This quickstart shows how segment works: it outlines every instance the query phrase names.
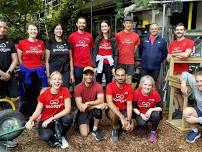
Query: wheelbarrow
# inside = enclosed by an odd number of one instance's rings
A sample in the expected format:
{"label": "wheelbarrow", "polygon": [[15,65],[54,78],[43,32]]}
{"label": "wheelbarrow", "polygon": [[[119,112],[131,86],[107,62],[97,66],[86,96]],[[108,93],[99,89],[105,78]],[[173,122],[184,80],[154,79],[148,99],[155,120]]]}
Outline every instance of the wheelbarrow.
{"label": "wheelbarrow", "polygon": [[[23,115],[19,112],[11,109],[6,109],[8,110],[4,110],[0,111],[0,152],[6,152],[7,147],[8,148],[6,143],[8,143],[8,141],[11,141],[16,138],[22,133],[25,128],[25,120]],[[14,145],[13,147],[15,147]]]}

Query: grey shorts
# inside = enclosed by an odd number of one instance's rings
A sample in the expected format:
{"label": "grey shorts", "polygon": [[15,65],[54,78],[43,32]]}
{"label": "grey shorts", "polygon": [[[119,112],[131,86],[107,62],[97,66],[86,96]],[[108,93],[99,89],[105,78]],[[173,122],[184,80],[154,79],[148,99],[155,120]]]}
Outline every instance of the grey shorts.
{"label": "grey shorts", "polygon": [[126,71],[126,74],[129,75],[133,75],[134,73],[134,68],[135,70],[134,65],[135,64],[118,64],[122,66],[123,66]]}

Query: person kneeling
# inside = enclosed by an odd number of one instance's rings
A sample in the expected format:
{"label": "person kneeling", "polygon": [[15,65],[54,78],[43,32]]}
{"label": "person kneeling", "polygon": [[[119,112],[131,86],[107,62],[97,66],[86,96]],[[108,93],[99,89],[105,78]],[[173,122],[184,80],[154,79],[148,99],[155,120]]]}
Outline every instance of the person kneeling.
{"label": "person kneeling", "polygon": [[[183,72],[181,76],[181,90],[183,94],[188,95],[188,91],[187,82],[188,82],[196,101],[196,107],[188,107],[183,110],[183,117],[186,119],[184,120],[190,124],[202,124],[202,71],[200,71],[196,73],[195,76],[187,72]],[[197,128],[193,126],[191,130],[187,135],[186,137],[186,141],[190,143],[194,143],[201,135]]]}
{"label": "person kneeling", "polygon": [[148,138],[150,142],[155,143],[157,140],[157,133],[156,131],[159,123],[161,119],[162,112],[161,103],[160,105],[161,99],[159,94],[155,89],[155,83],[152,77],[148,75],[144,76],[143,76],[140,81],[139,87],[138,89],[134,91],[134,95],[133,110],[135,114],[135,118],[138,126],[141,128],[146,127],[148,122],[151,122],[152,127]]}
{"label": "person kneeling", "polygon": [[132,131],[133,129],[134,123],[132,119],[132,109],[133,91],[131,87],[131,86],[126,83],[126,73],[125,69],[121,66],[117,66],[115,69],[115,81],[112,82],[107,85],[106,92],[107,101],[109,108],[107,112],[107,114],[111,120],[113,129],[112,132],[112,141],[113,143],[117,142],[122,128],[127,131]]}
{"label": "person kneeling", "polygon": [[75,99],[78,110],[78,112],[75,120],[79,127],[80,133],[84,137],[88,136],[89,132],[92,131],[92,135],[94,136],[97,141],[103,140],[105,138],[98,132],[98,128],[99,122],[102,118],[102,109],[104,109],[106,105],[107,106],[104,102],[104,98],[103,89],[101,85],[99,83],[94,81],[94,70],[93,68],[88,66],[84,68],[83,73],[83,82],[79,83],[75,88],[74,91]]}
{"label": "person kneeling", "polygon": [[61,148],[65,148],[69,147],[69,144],[65,138],[65,136],[67,132],[70,128],[73,121],[73,117],[70,113],[71,109],[71,96],[68,89],[67,88],[62,86],[63,80],[62,76],[57,70],[50,75],[50,83],[51,87],[49,87],[41,91],[41,93],[38,98],[38,103],[35,111],[32,115],[29,120],[26,124],[26,128],[31,129],[33,128],[35,120],[39,119],[38,130],[40,138],[45,141],[52,147],[61,146]]}

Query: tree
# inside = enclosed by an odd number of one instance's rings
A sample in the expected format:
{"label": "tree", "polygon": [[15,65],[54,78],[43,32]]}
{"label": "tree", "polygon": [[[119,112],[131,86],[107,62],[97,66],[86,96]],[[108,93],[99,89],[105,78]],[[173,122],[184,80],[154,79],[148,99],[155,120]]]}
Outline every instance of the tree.
{"label": "tree", "polygon": [[18,40],[24,37],[25,35],[26,30],[26,26],[27,22],[37,22],[37,12],[38,14],[43,6],[44,1],[42,0],[4,0],[0,0],[1,5],[0,6],[0,14],[6,18],[8,20],[9,28],[8,34],[15,40]]}

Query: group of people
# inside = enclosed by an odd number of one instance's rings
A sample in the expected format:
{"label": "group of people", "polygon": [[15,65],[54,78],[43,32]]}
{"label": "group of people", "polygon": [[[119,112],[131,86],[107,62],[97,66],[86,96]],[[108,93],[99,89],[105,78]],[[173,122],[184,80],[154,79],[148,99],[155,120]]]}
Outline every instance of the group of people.
{"label": "group of people", "polygon": [[[63,148],[70,146],[65,137],[73,122],[73,116],[71,112],[71,99],[75,100],[78,111],[75,117],[75,124],[79,129],[81,135],[86,136],[91,132],[95,139],[99,141],[104,139],[103,135],[98,131],[99,122],[102,118],[103,110],[105,110],[107,116],[112,122],[112,141],[116,142],[121,134],[122,130],[133,131],[135,122],[139,128],[143,128],[147,127],[147,122],[151,122],[151,131],[149,135],[149,140],[153,143],[157,141],[157,128],[162,116],[161,98],[156,88],[156,84],[161,66],[161,63],[173,56],[183,58],[188,57],[192,51],[194,46],[194,42],[184,37],[185,32],[185,28],[183,24],[177,24],[175,32],[177,39],[170,44],[167,52],[167,44],[166,40],[158,36],[159,26],[156,22],[150,25],[150,36],[140,39],[138,34],[133,31],[133,18],[130,16],[126,16],[123,22],[124,29],[113,38],[110,25],[107,20],[103,20],[100,25],[100,33],[94,41],[92,35],[85,31],[86,25],[86,19],[80,16],[76,23],[77,31],[70,34],[68,38],[63,37],[64,29],[61,24],[57,24],[51,31],[51,36],[46,44],[41,40],[37,40],[38,30],[34,24],[29,24],[27,30],[28,38],[19,41],[17,48],[12,41],[6,37],[7,23],[2,17],[0,21],[0,97],[15,97],[20,96],[19,103],[19,111],[30,118],[26,124],[26,128],[32,129],[37,120],[39,136],[52,147],[59,145]],[[139,88],[135,90],[131,87],[132,77],[134,73],[135,53],[138,46],[142,67]],[[185,109],[184,116],[188,122],[198,123],[202,120],[191,119],[202,116],[202,112],[199,98],[198,105],[198,109]],[[181,92],[176,90],[175,115],[181,114],[181,102],[180,98]],[[180,74],[188,70],[186,64],[180,65],[175,64],[175,74]],[[18,86],[14,73],[14,69],[19,61]],[[186,89],[184,83],[188,78],[183,74],[182,92],[185,93]],[[72,96],[69,90],[70,84],[76,84]],[[103,75],[105,75],[106,83],[106,94],[103,90]],[[196,128],[190,134],[197,133],[197,138],[201,136]],[[201,80],[197,79],[196,83],[201,86]],[[199,97],[201,87],[196,93]],[[202,75],[198,74],[196,78]]]}

